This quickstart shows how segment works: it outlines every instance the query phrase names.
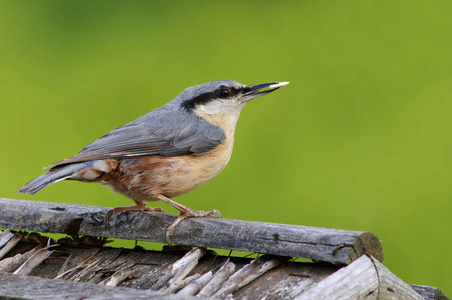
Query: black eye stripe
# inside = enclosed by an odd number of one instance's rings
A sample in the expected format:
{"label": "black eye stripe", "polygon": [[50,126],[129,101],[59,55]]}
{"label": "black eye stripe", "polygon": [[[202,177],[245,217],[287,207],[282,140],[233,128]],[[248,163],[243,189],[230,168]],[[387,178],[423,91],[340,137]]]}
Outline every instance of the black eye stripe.
{"label": "black eye stripe", "polygon": [[205,104],[212,100],[216,98],[216,96],[215,92],[211,92],[207,93],[201,94],[189,100],[184,101],[181,105],[184,109],[189,110],[193,110],[196,105]]}
{"label": "black eye stripe", "polygon": [[[221,98],[226,99],[235,96],[241,92],[242,92],[242,89],[238,89],[229,87],[220,87],[220,88],[216,90],[213,92],[204,93],[197,96],[189,100],[184,101],[181,105],[184,109],[188,110],[192,110],[198,105],[205,104],[215,99]],[[225,98],[219,96],[218,93],[220,89],[227,89],[229,92],[229,96]]]}

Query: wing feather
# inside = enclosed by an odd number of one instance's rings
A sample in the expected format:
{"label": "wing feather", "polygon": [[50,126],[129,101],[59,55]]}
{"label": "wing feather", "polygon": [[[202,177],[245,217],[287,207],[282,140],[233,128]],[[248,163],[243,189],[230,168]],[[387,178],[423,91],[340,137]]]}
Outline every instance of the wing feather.
{"label": "wing feather", "polygon": [[52,167],[77,162],[101,159],[116,159],[150,155],[169,156],[174,156],[206,153],[214,149],[225,139],[225,135],[222,129],[211,124],[198,116],[184,112],[178,111],[163,111],[159,109],[147,114],[130,123],[116,129],[106,134],[94,142],[87,146],[79,154],[48,166]]}

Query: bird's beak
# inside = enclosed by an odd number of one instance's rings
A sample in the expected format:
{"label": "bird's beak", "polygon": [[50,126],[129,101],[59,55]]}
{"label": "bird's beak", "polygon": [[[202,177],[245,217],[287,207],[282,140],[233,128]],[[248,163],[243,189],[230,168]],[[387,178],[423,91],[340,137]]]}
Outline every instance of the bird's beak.
{"label": "bird's beak", "polygon": [[267,83],[250,86],[246,87],[247,91],[243,96],[246,101],[250,101],[250,100],[260,96],[262,96],[272,92],[280,88],[281,87],[289,84],[289,82],[274,82],[270,83]]}

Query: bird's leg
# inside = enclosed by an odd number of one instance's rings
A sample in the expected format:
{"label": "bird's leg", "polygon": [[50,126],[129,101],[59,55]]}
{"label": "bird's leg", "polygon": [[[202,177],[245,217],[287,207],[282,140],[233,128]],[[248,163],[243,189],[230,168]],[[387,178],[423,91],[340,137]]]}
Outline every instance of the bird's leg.
{"label": "bird's leg", "polygon": [[172,200],[171,199],[160,194],[156,198],[172,206],[180,211],[180,215],[176,218],[166,230],[166,239],[167,243],[171,246],[171,238],[177,225],[182,221],[189,216],[198,217],[205,217],[222,218],[221,214],[218,210],[200,211],[193,210],[190,208]]}
{"label": "bird's leg", "polygon": [[112,213],[113,214],[117,215],[119,214],[128,211],[140,211],[155,212],[166,213],[166,211],[159,207],[152,208],[147,206],[145,202],[143,201],[139,201],[133,200],[137,204],[134,206],[130,206],[116,207],[107,212],[104,219],[106,225],[107,223],[108,225],[108,220]]}

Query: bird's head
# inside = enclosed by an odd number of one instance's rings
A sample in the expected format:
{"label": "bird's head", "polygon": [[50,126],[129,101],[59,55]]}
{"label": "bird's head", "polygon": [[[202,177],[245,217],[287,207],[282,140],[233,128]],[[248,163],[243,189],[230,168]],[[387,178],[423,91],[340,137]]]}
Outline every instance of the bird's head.
{"label": "bird's head", "polygon": [[238,82],[231,80],[220,80],[210,82],[200,85],[188,88],[181,94],[182,98],[181,107],[186,110],[194,113],[210,121],[211,118],[217,119],[230,118],[237,120],[244,106],[253,99],[257,97],[262,96],[274,91],[279,88],[288,84],[288,82],[276,82],[253,85],[244,85]]}

